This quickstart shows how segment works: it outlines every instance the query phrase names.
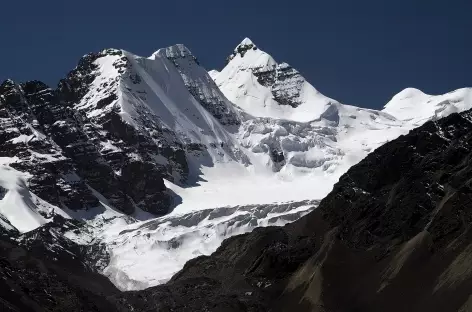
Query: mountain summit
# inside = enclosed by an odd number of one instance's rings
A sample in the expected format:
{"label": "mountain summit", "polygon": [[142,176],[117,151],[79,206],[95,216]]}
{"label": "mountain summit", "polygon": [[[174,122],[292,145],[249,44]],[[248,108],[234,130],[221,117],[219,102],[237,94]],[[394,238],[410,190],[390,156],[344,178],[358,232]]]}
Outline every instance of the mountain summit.
{"label": "mountain summit", "polygon": [[296,70],[286,63],[277,63],[274,58],[256,46],[250,39],[246,38],[237,46],[228,58],[228,64],[217,74],[212,76],[227,98],[253,116],[262,117],[281,118],[304,122],[316,119],[326,110],[330,103],[337,103],[337,102],[321,94]]}

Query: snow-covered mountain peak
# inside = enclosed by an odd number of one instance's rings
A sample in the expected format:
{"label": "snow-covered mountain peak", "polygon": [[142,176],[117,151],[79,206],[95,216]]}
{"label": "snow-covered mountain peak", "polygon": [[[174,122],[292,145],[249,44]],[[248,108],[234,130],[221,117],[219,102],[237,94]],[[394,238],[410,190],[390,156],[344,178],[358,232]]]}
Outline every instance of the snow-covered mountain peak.
{"label": "snow-covered mountain peak", "polygon": [[7,79],[3,81],[0,85],[3,86],[10,86],[15,85],[15,82],[11,79]]}
{"label": "snow-covered mountain peak", "polygon": [[232,53],[227,59],[227,67],[232,68],[236,70],[241,69],[245,70],[249,69],[253,69],[259,71],[271,70],[277,66],[276,61],[267,53],[259,49],[250,39],[246,38],[239,44],[235,48]]}
{"label": "snow-covered mountain peak", "polygon": [[295,69],[285,62],[278,64],[273,57],[256,46],[248,39],[244,39],[235,49],[233,53],[229,56],[227,65],[218,73],[213,72],[212,77],[228,99],[253,116],[276,118],[305,122],[316,119],[327,109],[329,104],[337,102],[320,93]]}
{"label": "snow-covered mountain peak", "polygon": [[455,112],[460,112],[472,108],[472,88],[463,88],[441,95],[430,95],[414,88],[406,88],[394,96],[384,107],[382,111],[392,115],[401,120],[409,122],[415,125],[419,125],[432,118],[437,119],[448,115]]}
{"label": "snow-covered mountain peak", "polygon": [[[241,43],[237,45],[233,51],[232,56],[231,54],[228,58],[228,61],[232,59],[237,55],[239,54],[242,57],[244,57],[247,51],[254,50],[252,51],[257,51],[258,49],[256,45],[248,38],[245,38]],[[265,52],[260,51],[263,53]]]}

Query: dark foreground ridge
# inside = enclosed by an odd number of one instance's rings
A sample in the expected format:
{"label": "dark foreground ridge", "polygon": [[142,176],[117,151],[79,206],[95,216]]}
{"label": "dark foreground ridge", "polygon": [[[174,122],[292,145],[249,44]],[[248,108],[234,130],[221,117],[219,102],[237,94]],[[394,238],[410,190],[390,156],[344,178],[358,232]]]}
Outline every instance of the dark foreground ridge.
{"label": "dark foreground ridge", "polygon": [[86,257],[69,242],[68,249],[75,256],[61,257],[58,262],[50,261],[50,252],[61,253],[53,248],[37,248],[1,238],[0,299],[4,311],[321,311],[325,312],[352,311],[442,311],[466,312],[472,310],[472,152],[472,112],[468,111],[436,121],[431,121],[405,135],[379,148],[346,173],[314,212],[283,228],[259,228],[251,233],[230,238],[211,256],[202,256],[192,260],[167,284],[133,292],[119,292],[103,277],[93,272],[82,257]]}

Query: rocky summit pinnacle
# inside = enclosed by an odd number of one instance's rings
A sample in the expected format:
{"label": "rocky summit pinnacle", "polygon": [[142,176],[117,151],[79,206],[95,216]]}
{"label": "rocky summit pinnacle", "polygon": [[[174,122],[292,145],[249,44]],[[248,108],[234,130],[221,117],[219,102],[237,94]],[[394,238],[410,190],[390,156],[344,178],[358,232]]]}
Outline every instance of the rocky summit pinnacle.
{"label": "rocky summit pinnacle", "polygon": [[242,42],[238,45],[240,46],[244,46],[251,45],[255,46],[255,45],[251,39],[247,37],[246,38],[242,40]]}
{"label": "rocky summit pinnacle", "polygon": [[236,46],[233,53],[228,57],[227,62],[231,61],[238,53],[241,57],[245,57],[244,56],[248,50],[252,49],[253,50],[257,50],[257,46],[248,38],[245,38],[240,44]]}

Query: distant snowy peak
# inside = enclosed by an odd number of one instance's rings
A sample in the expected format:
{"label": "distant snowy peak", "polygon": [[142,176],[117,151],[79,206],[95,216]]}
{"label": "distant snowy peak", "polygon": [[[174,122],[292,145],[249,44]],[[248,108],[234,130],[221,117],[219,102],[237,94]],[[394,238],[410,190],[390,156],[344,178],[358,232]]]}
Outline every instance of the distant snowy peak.
{"label": "distant snowy peak", "polygon": [[250,39],[246,38],[238,45],[227,59],[228,63],[220,73],[212,73],[212,77],[228,99],[250,114],[256,117],[267,117],[285,119],[304,122],[316,119],[328,108],[329,104],[337,102],[319,93],[296,69],[285,63],[277,63],[273,57],[258,48]]}
{"label": "distant snowy peak", "polygon": [[472,88],[463,88],[441,95],[430,95],[426,94],[420,90],[413,88],[406,88],[394,96],[384,107],[382,111],[391,115],[399,119],[416,125],[420,125],[428,120],[441,118],[455,112],[461,112],[466,110],[472,108]]}

